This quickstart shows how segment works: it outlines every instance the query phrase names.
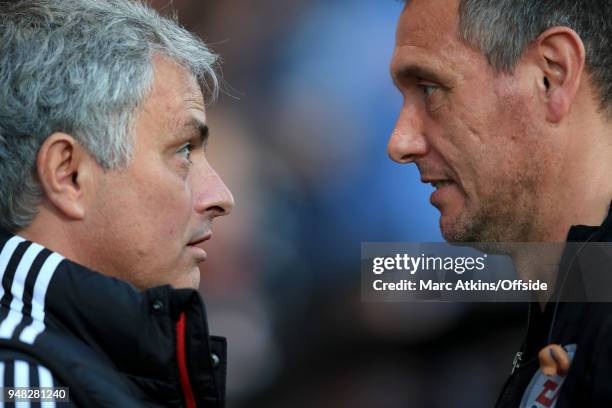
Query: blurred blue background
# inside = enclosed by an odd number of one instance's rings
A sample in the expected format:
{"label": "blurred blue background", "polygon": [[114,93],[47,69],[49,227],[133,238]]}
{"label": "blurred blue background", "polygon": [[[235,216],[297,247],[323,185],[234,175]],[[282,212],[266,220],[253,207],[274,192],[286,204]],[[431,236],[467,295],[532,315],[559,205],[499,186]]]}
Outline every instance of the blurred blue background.
{"label": "blurred blue background", "polygon": [[236,207],[231,216],[216,222],[213,240],[208,244],[209,259],[202,268],[202,289],[210,317],[211,332],[229,337],[228,407],[491,407],[509,371],[526,322],[525,305],[507,304],[364,303],[360,294],[360,250],[362,242],[440,242],[437,211],[428,204],[431,187],[421,184],[415,166],[399,166],[388,159],[385,147],[401,105],[400,95],[394,88],[387,70],[393,47],[395,26],[403,5],[398,1],[338,0],[334,1],[262,0],[205,1],[177,0],[152,2],[163,13],[176,13],[182,25],[199,34],[221,57],[226,94],[207,111],[212,132],[208,157],[235,195]]}

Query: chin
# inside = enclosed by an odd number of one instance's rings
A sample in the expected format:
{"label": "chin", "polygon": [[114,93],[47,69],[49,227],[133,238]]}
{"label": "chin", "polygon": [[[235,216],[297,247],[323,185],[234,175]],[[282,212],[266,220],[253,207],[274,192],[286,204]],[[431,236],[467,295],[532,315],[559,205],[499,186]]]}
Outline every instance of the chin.
{"label": "chin", "polygon": [[171,282],[169,282],[173,287],[179,289],[188,288],[195,289],[199,289],[200,283],[200,271],[197,266],[186,271],[178,277]]}
{"label": "chin", "polygon": [[440,228],[443,238],[448,242],[454,243],[477,242],[481,240],[479,236],[481,234],[475,234],[475,230],[471,224],[466,222],[465,217],[457,216],[452,217],[444,214],[440,219]]}
{"label": "chin", "polygon": [[441,232],[444,239],[446,241],[450,243],[460,243],[467,242],[466,238],[461,234],[453,230],[446,230],[442,228],[441,227]]}
{"label": "chin", "polygon": [[439,221],[439,225],[441,233],[444,239],[449,242],[460,242],[465,241],[461,238],[465,235],[461,229],[462,228],[458,228],[458,217],[449,215],[447,212],[442,212]]}

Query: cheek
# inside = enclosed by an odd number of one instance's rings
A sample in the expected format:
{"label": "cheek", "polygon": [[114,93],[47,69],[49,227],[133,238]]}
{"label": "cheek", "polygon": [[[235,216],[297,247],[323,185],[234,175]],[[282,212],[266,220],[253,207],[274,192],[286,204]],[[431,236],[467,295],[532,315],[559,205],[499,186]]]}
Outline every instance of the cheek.
{"label": "cheek", "polygon": [[190,218],[191,212],[191,195],[189,190],[184,181],[180,181],[169,179],[166,184],[161,182],[151,185],[146,194],[142,194],[148,198],[141,201],[142,208],[146,209],[143,213],[144,223],[147,219],[160,233],[169,237],[183,237],[186,233]]}
{"label": "cheek", "polygon": [[517,195],[523,188],[532,191],[541,171],[542,143],[537,137],[538,131],[532,128],[528,113],[516,106],[506,106],[504,112],[496,112],[486,129],[488,137],[483,143],[478,163],[479,167],[477,171],[479,188],[482,195],[498,195],[512,190]]}
{"label": "cheek", "polygon": [[108,202],[106,210],[107,217],[111,219],[117,233],[122,233],[139,243],[138,247],[145,251],[170,249],[172,242],[182,242],[188,233],[187,229],[190,213],[190,196],[185,180],[167,172],[157,172],[155,173],[141,173],[139,177],[128,178],[116,184],[114,188],[118,193]]}
{"label": "cheek", "polygon": [[474,195],[484,176],[490,174],[491,168],[495,161],[488,149],[485,139],[484,130],[482,124],[474,121],[470,116],[464,115],[451,117],[446,123],[441,137],[437,142],[435,148],[441,157],[442,166],[446,167],[451,172],[450,176],[454,178],[468,197]]}

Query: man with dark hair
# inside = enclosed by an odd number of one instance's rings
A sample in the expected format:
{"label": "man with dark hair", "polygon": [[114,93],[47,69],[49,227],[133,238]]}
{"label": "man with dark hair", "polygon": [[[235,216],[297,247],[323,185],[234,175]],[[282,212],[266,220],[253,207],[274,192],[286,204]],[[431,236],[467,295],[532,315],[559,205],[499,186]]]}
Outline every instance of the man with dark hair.
{"label": "man with dark hair", "polygon": [[[217,93],[216,57],[198,38],[137,0],[22,0],[0,3],[0,378],[5,391],[43,388],[30,397],[62,397],[62,393],[48,394],[52,387],[68,386],[70,402],[82,407],[224,407],[225,367],[225,339],[209,336],[203,302],[197,290],[200,280],[199,264],[208,256],[200,245],[211,237],[212,219],[230,213],[234,198],[205,158],[208,133],[205,98],[211,101]],[[43,407],[56,406],[52,399],[41,399]]]}
{"label": "man with dark hair", "polygon": [[[608,41],[612,38],[612,4],[609,0],[593,1],[559,0],[555,1],[411,0],[406,4],[399,21],[391,69],[392,76],[405,101],[387,148],[391,158],[399,163],[416,163],[424,183],[431,183],[435,189],[430,201],[440,212],[440,228],[446,241],[496,243],[496,249],[513,256],[520,278],[547,280],[555,290],[552,297],[530,305],[528,332],[512,373],[498,401],[498,407],[612,406],[612,320],[611,303],[559,303],[567,290],[582,293],[579,263],[565,253],[553,262],[568,268],[551,268],[527,252],[505,243],[582,241],[589,242],[612,241],[610,206],[612,198],[612,50]],[[542,361],[553,360],[557,370],[538,369],[538,353],[543,349]]]}

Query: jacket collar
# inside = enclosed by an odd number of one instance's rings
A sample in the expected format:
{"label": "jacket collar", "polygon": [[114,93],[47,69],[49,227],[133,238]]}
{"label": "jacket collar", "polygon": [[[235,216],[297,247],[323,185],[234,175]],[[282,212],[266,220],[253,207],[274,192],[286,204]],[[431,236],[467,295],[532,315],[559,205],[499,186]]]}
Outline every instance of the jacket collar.
{"label": "jacket collar", "polygon": [[[596,252],[594,257],[592,250],[587,253],[583,252],[587,242],[612,242],[612,203],[606,218],[600,226],[575,225],[570,228],[567,238],[567,243],[574,243],[567,246],[563,253],[553,293],[543,312],[540,311],[539,303],[530,303],[529,310],[528,326],[525,345],[525,352],[527,356],[535,356],[538,351],[552,340],[557,339],[560,331],[571,325],[571,322],[578,321],[583,318],[586,309],[587,287],[598,286],[591,283],[601,278],[606,278],[606,274],[600,269],[610,264],[606,254],[602,254],[597,251],[597,246],[592,247]],[[606,260],[597,265],[593,265],[591,261]],[[599,286],[605,290],[610,286],[604,283]],[[567,303],[568,299],[574,302]]]}
{"label": "jacket collar", "polygon": [[[588,247],[589,243],[612,241],[612,204],[607,216],[600,226],[575,225],[570,228],[567,238],[567,244],[563,252],[553,294],[550,298],[557,304],[561,298],[565,301],[582,302],[588,298],[585,283],[592,287],[593,279],[601,272],[600,267],[594,267],[593,261],[607,264],[607,253],[598,251],[599,247],[595,245]],[[549,302],[547,308],[551,307]]]}
{"label": "jacket collar", "polygon": [[606,218],[600,226],[573,225],[570,229],[567,238],[567,242],[603,241],[612,241],[612,202],[609,207],[608,214]]}
{"label": "jacket collar", "polygon": [[[168,285],[152,288],[141,292],[128,283],[93,271],[39,245],[0,230],[0,274],[2,281],[0,291],[2,307],[11,310],[0,324],[0,338],[9,338],[35,345],[36,339],[47,330],[59,331],[78,338],[94,350],[109,358],[118,371],[134,382],[155,401],[190,392],[198,406],[223,406],[223,396],[225,385],[225,338],[209,337],[204,304],[198,291],[191,289],[175,289]],[[182,351],[184,362],[177,358],[177,323],[183,319],[182,331],[185,338]],[[181,361],[184,372],[181,376]]]}

